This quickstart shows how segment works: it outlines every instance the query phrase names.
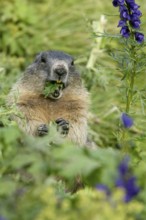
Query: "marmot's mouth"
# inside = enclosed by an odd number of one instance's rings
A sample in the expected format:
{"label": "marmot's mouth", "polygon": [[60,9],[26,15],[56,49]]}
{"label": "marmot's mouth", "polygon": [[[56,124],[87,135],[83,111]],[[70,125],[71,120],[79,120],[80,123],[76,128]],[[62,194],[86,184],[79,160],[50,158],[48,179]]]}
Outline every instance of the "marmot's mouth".
{"label": "marmot's mouth", "polygon": [[65,87],[65,85],[62,81],[58,80],[56,81],[50,81],[45,84],[45,87],[43,93],[47,99],[47,97],[54,99],[58,99],[61,98],[61,97],[63,93],[62,91]]}
{"label": "marmot's mouth", "polygon": [[65,83],[63,81],[59,80],[53,80],[48,82],[52,83],[50,84],[63,85],[63,88],[65,88]]}

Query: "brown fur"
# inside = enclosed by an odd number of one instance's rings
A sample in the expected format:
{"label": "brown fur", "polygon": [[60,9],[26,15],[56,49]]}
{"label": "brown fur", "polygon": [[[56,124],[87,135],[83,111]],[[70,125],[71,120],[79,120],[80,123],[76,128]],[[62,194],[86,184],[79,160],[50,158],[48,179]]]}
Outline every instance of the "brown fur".
{"label": "brown fur", "polygon": [[82,84],[81,80],[79,76],[75,76],[71,78],[68,86],[63,90],[63,94],[61,98],[56,100],[50,99],[51,98],[46,98],[42,95],[42,91],[45,85],[41,81],[41,79],[35,75],[30,75],[26,72],[22,78],[18,80],[18,81],[13,87],[8,97],[8,106],[12,106],[15,105],[17,110],[21,113],[19,114],[16,113],[13,117],[17,122],[21,129],[29,134],[34,135],[38,134],[36,132],[39,125],[44,124],[48,124],[52,121],[54,121],[59,118],[62,118],[69,121],[70,128],[67,137],[72,141],[81,145],[85,145],[87,140],[87,123],[88,101],[88,93]]}

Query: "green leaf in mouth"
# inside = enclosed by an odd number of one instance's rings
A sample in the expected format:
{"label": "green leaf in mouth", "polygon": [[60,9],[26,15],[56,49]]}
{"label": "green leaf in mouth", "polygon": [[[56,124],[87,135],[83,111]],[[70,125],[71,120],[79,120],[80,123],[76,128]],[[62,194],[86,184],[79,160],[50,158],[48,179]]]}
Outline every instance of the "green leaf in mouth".
{"label": "green leaf in mouth", "polygon": [[45,85],[43,92],[43,94],[45,97],[46,98],[52,94],[54,94],[56,90],[61,90],[63,86],[63,83],[60,81],[55,81],[57,82],[53,81],[55,82],[47,82]]}

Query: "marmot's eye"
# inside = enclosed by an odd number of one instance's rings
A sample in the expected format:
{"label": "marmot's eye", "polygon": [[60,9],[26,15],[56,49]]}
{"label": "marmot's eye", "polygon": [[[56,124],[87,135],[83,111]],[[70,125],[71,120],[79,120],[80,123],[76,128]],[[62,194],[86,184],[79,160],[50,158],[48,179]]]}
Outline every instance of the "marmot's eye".
{"label": "marmot's eye", "polygon": [[74,66],[74,61],[72,59],[71,66]]}
{"label": "marmot's eye", "polygon": [[44,64],[47,62],[45,57],[41,57],[41,63],[45,63]]}

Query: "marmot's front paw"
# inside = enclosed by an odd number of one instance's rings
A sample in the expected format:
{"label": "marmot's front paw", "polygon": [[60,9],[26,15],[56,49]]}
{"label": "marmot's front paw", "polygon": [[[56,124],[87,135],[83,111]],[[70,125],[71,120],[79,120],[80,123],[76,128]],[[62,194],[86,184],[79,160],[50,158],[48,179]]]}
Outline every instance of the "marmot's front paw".
{"label": "marmot's front paw", "polygon": [[38,136],[43,136],[48,134],[48,128],[46,124],[41,124],[37,129]]}
{"label": "marmot's front paw", "polygon": [[60,133],[61,134],[65,136],[68,134],[69,130],[69,122],[61,118],[60,118],[55,121],[57,124],[57,129]]}

